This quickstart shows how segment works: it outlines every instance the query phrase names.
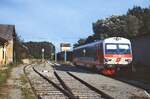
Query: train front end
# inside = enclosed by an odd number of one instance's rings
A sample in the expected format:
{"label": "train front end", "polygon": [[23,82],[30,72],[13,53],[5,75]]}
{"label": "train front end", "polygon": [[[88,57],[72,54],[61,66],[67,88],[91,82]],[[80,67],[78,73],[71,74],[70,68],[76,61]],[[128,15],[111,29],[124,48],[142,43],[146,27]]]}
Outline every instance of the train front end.
{"label": "train front end", "polygon": [[108,75],[112,75],[114,74],[119,70],[123,68],[127,68],[127,67],[132,61],[132,53],[131,44],[130,40],[126,39],[127,38],[115,37],[111,37],[113,38],[108,38],[104,40],[103,44],[104,58],[104,65],[106,69],[103,70],[102,73]]}

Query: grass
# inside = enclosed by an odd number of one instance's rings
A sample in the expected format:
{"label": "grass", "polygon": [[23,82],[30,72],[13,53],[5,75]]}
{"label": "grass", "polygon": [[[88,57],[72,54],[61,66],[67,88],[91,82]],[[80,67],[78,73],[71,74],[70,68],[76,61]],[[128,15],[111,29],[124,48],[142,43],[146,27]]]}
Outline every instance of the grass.
{"label": "grass", "polygon": [[[18,66],[15,64],[7,64],[9,65],[4,65],[0,67],[0,93],[5,93],[5,89],[7,89],[5,85],[7,81],[8,77],[9,78],[11,71],[13,67]],[[8,97],[7,96],[7,94],[0,94],[1,99],[3,99],[3,97]],[[7,92],[6,91],[6,93],[7,93]],[[4,99],[5,99],[6,98],[4,98]]]}
{"label": "grass", "polygon": [[20,79],[21,81],[21,85],[22,85],[21,89],[23,97],[23,99],[36,99],[36,98],[31,90],[30,88],[29,90],[28,84],[27,86],[28,82],[28,81],[25,76],[26,75],[21,75]]}
{"label": "grass", "polygon": [[7,80],[10,75],[11,70],[13,70],[11,69],[17,65],[14,64],[7,64],[9,65],[5,65],[1,67],[3,69],[0,69],[0,86],[1,86],[5,83],[6,83]]}
{"label": "grass", "polygon": [[[10,77],[11,71],[14,67],[18,66],[18,64],[9,64],[7,65],[1,66],[0,71],[0,85],[1,88],[0,88],[0,93],[2,92],[1,91],[3,91],[3,89],[2,89],[6,82],[9,77]],[[21,88],[20,88],[22,92],[23,99],[36,99],[33,93],[32,92],[27,86],[28,81],[27,80],[24,75],[21,75],[20,78],[21,84]],[[1,95],[1,94],[0,95],[0,97],[6,97]],[[1,98],[2,99],[4,98]]]}

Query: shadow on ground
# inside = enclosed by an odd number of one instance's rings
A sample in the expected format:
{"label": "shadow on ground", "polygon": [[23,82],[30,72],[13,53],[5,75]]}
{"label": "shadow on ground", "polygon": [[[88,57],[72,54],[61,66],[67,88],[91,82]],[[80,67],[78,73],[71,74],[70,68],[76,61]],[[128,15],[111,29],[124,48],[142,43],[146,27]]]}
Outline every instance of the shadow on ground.
{"label": "shadow on ground", "polygon": [[67,65],[64,64],[60,65],[59,66],[57,65],[53,66],[56,70],[70,72],[76,72],[83,73],[96,74],[92,71],[91,71],[84,67],[78,66],[77,67],[75,66]]}

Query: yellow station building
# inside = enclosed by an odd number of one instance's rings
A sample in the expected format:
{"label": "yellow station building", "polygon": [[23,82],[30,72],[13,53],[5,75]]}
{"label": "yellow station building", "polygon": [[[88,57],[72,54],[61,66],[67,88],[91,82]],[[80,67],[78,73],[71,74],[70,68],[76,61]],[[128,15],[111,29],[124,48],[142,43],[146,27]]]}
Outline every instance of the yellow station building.
{"label": "yellow station building", "polygon": [[8,64],[13,62],[14,58],[14,40],[16,35],[15,30],[15,26],[13,25],[6,25],[0,24],[0,65],[3,65]]}

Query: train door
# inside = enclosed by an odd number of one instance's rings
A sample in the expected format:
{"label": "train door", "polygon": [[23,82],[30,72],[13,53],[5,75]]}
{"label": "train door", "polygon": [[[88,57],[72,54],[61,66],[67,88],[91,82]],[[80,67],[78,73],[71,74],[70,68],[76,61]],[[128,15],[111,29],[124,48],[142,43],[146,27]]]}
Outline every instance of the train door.
{"label": "train door", "polygon": [[103,65],[103,48],[102,43],[98,44],[97,43],[96,49],[96,53],[98,65],[97,67],[96,65],[97,69],[104,68],[102,67]]}
{"label": "train door", "polygon": [[103,45],[102,44],[104,43],[100,43],[99,46],[99,60],[101,65],[103,65],[104,60],[104,56],[103,53],[104,55],[103,50]]}
{"label": "train door", "polygon": [[96,46],[96,62],[98,62],[99,64],[100,60],[99,62],[100,58],[99,60],[100,56],[99,58],[100,50],[99,52],[100,48],[98,43]]}

